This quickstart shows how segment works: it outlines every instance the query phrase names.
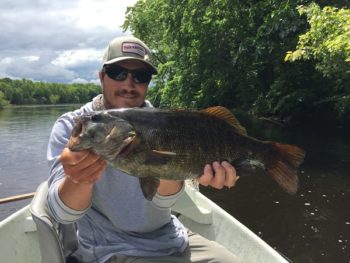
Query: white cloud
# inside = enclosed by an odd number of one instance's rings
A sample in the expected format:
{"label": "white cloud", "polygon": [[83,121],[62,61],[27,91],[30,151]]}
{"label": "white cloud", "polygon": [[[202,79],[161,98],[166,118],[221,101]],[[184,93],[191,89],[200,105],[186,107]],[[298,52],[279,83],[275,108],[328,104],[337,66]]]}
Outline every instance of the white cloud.
{"label": "white cloud", "polygon": [[73,82],[98,81],[97,73],[102,59],[103,52],[108,43],[113,37],[124,34],[120,27],[124,20],[126,7],[134,4],[136,0],[119,1],[113,0],[81,0],[75,1],[69,0],[53,1],[39,0],[28,1],[24,0],[1,0],[0,5],[0,10],[7,10],[0,13],[0,20],[2,25],[0,33],[0,77],[27,78],[35,80],[62,82]]}
{"label": "white cloud", "polygon": [[51,63],[54,54],[50,52],[43,52],[40,57],[40,58],[36,60],[32,60],[25,57],[18,57],[9,59],[7,58],[4,64],[2,60],[0,63],[0,72],[5,76],[13,78],[25,78],[35,80],[49,81],[58,82],[69,82],[73,79],[77,77],[77,73],[71,70],[61,67],[55,65]]}
{"label": "white cloud", "polygon": [[60,53],[56,59],[52,62],[55,66],[56,65],[63,67],[75,67],[85,63],[93,61],[94,62],[100,62],[102,59],[103,54],[103,50],[89,49],[88,47],[87,49],[71,50],[64,51]]}
{"label": "white cloud", "polygon": [[118,28],[123,24],[126,7],[133,5],[136,1],[132,0],[126,1],[127,0],[121,1],[103,1],[103,3],[99,0],[85,0],[83,1],[79,1],[77,8],[82,11],[78,13],[76,12],[70,12],[70,15],[76,19],[77,19],[77,26],[84,28],[92,28],[105,27],[114,30]]}
{"label": "white cloud", "polygon": [[37,56],[24,56],[22,57],[21,58],[28,61],[38,61],[39,59],[39,57]]}

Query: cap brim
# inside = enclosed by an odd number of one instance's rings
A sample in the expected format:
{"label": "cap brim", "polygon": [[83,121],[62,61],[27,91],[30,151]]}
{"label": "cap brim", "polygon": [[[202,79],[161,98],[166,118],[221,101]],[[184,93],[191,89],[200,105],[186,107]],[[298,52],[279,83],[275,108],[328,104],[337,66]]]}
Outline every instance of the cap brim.
{"label": "cap brim", "polygon": [[137,58],[133,57],[120,57],[109,60],[103,64],[111,64],[122,61],[127,60],[137,60],[144,63],[150,70],[153,75],[156,75],[157,73],[157,69],[150,63],[142,59]]}

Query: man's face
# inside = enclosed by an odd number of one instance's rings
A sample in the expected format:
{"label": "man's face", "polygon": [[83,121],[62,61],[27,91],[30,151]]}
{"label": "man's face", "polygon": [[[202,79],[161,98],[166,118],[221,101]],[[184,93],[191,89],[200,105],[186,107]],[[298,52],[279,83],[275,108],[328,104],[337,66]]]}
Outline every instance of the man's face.
{"label": "man's face", "polygon": [[[135,83],[131,74],[128,74],[125,80],[115,80],[111,78],[104,72],[100,72],[99,75],[103,92],[105,105],[106,109],[118,108],[139,107],[143,105],[147,93],[148,83]],[[147,69],[146,65],[140,61],[134,60],[127,60],[116,63],[117,65],[129,70],[136,70]]]}

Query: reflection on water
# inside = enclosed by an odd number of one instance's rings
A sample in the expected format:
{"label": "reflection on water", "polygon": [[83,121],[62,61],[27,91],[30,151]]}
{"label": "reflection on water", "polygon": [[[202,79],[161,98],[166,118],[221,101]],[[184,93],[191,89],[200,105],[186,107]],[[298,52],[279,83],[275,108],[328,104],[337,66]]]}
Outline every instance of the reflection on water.
{"label": "reflection on water", "polygon": [[285,193],[269,178],[260,174],[253,176],[241,178],[237,186],[231,190],[219,191],[211,189],[201,189],[204,193],[256,233],[271,245],[294,262],[350,262],[350,209],[349,205],[350,199],[350,138],[346,131],[316,127],[296,127],[292,129],[274,124],[265,121],[248,119],[240,117],[242,124],[247,128],[248,134],[261,139],[274,140],[298,145],[306,150],[306,159],[299,172],[299,191],[293,197]]}
{"label": "reflection on water", "polygon": [[[274,140],[298,145],[306,150],[306,159],[299,172],[300,188],[296,195],[291,196],[282,191],[271,179],[259,174],[248,177],[242,177],[236,187],[219,191],[207,188],[201,189],[204,193],[256,233],[281,253],[289,258],[294,262],[302,263],[313,262],[350,262],[350,211],[349,207],[350,195],[350,137],[346,131],[323,127],[284,127],[264,121],[251,119],[239,116],[242,123],[247,129],[249,134],[260,139]],[[77,107],[75,106],[62,106],[60,107],[22,107],[0,110],[0,198],[34,191],[38,184],[47,178],[46,147],[52,125],[58,116],[62,113]],[[21,201],[10,204],[0,205],[0,219],[4,218],[30,201]]]}
{"label": "reflection on water", "polygon": [[[46,148],[52,125],[58,116],[67,111],[77,107],[70,104],[70,106],[39,106],[13,107],[0,110],[0,198],[36,191],[35,190],[39,183],[48,178],[48,170],[46,160]],[[29,202],[29,200],[0,205],[0,219],[4,218]]]}

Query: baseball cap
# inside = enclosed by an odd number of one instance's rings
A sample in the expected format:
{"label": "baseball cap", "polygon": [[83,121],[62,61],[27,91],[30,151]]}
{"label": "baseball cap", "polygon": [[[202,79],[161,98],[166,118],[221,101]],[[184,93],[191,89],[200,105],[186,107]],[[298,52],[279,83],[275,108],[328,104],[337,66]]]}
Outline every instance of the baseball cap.
{"label": "baseball cap", "polygon": [[157,74],[157,70],[155,66],[150,62],[151,54],[151,50],[147,46],[147,45],[137,38],[132,36],[127,36],[123,37],[117,37],[112,40],[107,47],[103,57],[103,65],[115,63],[120,61],[133,59],[138,60],[146,64],[152,74]]}

